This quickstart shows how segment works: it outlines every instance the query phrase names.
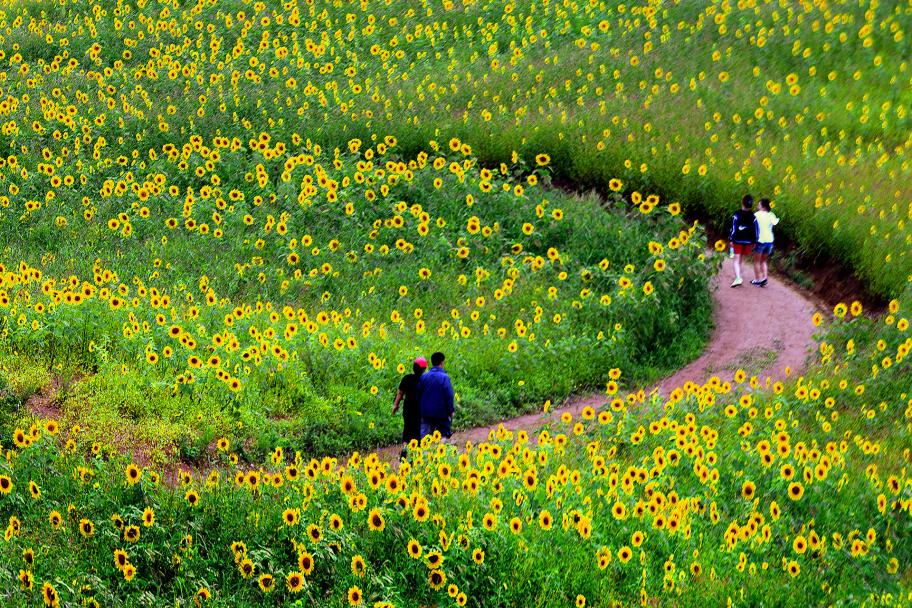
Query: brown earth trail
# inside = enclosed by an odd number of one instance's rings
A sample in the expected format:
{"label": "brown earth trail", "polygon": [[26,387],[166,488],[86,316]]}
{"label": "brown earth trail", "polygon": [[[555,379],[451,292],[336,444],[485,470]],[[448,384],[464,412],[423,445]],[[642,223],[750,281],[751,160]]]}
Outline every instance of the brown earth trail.
{"label": "brown earth trail", "polygon": [[[714,313],[714,329],[702,355],[696,360],[652,386],[646,393],[656,390],[664,396],[689,381],[701,384],[717,375],[722,381],[731,380],[737,370],[742,369],[750,376],[782,378],[787,372],[800,373],[814,344],[812,316],[817,308],[811,297],[774,276],[770,277],[767,286],[761,288],[749,284],[753,274],[749,264],[745,264],[744,285],[734,288],[729,286],[734,276],[732,261],[726,257],[720,272],[713,281]],[[534,431],[568,411],[576,417],[586,406],[599,407],[609,399],[603,393],[569,398],[562,406],[549,411],[527,414],[487,426],[467,429],[453,433],[450,443],[456,445],[487,441],[491,433],[501,426],[510,431]],[[402,445],[394,445],[376,451],[384,460],[393,460],[399,453]]]}

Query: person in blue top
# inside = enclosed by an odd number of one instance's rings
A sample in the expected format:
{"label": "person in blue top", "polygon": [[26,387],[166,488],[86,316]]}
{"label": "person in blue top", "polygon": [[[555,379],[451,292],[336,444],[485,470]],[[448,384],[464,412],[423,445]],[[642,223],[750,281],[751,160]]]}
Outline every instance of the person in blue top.
{"label": "person in blue top", "polygon": [[445,439],[450,437],[452,433],[451,428],[452,418],[454,411],[454,391],[449,377],[444,369],[445,356],[440,352],[434,352],[431,357],[432,368],[422,375],[417,390],[421,414],[421,438],[436,431]]}
{"label": "person in blue top", "polygon": [[758,241],[759,231],[759,226],[753,210],[753,197],[748,193],[742,199],[741,208],[733,214],[729,238],[731,244],[730,251],[733,261],[735,278],[731,285],[732,289],[742,285],[742,256],[750,255]]}

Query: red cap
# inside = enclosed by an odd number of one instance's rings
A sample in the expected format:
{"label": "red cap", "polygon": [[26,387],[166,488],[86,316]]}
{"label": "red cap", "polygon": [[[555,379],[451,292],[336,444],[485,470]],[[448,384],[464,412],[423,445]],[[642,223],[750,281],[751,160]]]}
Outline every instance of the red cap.
{"label": "red cap", "polygon": [[418,357],[414,360],[414,364],[417,364],[419,367],[427,369],[428,365],[427,360],[423,357]]}

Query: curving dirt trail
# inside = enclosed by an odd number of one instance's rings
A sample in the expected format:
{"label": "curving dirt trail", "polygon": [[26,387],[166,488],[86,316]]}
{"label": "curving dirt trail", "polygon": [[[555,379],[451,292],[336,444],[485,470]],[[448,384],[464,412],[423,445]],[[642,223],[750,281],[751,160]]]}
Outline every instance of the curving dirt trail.
{"label": "curving dirt trail", "polygon": [[[748,283],[753,276],[752,268],[747,265],[744,286],[729,288],[734,275],[732,262],[726,255],[721,271],[714,279],[712,288],[715,303],[713,332],[702,355],[693,362],[657,383],[646,392],[657,389],[663,396],[690,381],[701,385],[715,375],[724,381],[731,380],[736,370],[743,369],[750,376],[781,378],[788,372],[795,374],[803,370],[807,356],[814,345],[812,315],[818,307],[810,296],[772,276],[765,288],[759,288]],[[487,441],[490,433],[501,425],[511,431],[525,430],[534,431],[565,412],[571,412],[575,417],[587,406],[599,407],[607,401],[606,395],[597,394],[569,398],[563,405],[548,412],[526,414],[491,425],[463,430],[453,434],[450,443],[456,445]],[[398,456],[402,445],[394,445],[376,451],[382,459],[391,460]]]}

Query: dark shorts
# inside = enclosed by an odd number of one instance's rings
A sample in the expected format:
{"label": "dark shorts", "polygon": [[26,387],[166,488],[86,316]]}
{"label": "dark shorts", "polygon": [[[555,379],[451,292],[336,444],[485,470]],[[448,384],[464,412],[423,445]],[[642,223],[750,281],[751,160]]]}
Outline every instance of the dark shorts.
{"label": "dark shorts", "polygon": [[734,254],[739,255],[749,255],[753,250],[755,244],[745,244],[733,243],[732,247]]}
{"label": "dark shorts", "polygon": [[421,420],[421,437],[432,434],[434,431],[438,431],[443,438],[448,438],[452,435],[451,426],[451,420],[448,418],[423,418]]}
{"label": "dark shorts", "polygon": [[773,247],[773,243],[757,243],[754,248],[754,252],[758,254],[769,255],[772,253]]}

